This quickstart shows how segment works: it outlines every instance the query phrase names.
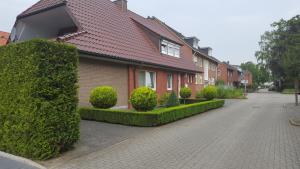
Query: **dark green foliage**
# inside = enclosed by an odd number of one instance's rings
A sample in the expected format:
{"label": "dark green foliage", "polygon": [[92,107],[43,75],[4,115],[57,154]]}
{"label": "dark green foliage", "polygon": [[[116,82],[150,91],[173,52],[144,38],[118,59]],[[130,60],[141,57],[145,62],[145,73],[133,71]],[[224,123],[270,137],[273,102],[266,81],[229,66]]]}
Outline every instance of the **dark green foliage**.
{"label": "dark green foliage", "polygon": [[[245,99],[246,97],[244,96],[243,89],[241,89],[230,87],[220,85],[216,87],[217,93],[217,95],[213,98],[224,99]],[[198,99],[205,98],[204,95],[204,91],[206,90],[201,90],[203,91],[198,91],[196,97]]]}
{"label": "dark green foliage", "polygon": [[157,103],[157,96],[156,92],[151,89],[152,88],[144,87],[140,87],[142,88],[135,89],[131,95],[130,101],[135,110],[140,111],[148,111],[152,110],[156,107]]}
{"label": "dark green foliage", "polygon": [[182,89],[181,87],[180,94],[181,98],[185,99],[190,98],[192,93],[191,89],[187,87],[183,87]]}
{"label": "dark green foliage", "polygon": [[42,40],[34,40],[27,42],[9,45],[5,47],[0,47],[0,138],[0,150],[17,155],[35,159],[47,159],[56,156],[62,151],[69,149],[79,138],[79,125],[80,117],[77,111],[78,98],[77,95],[77,76],[78,56],[77,49],[71,46]]}
{"label": "dark green foliage", "polygon": [[90,99],[90,103],[96,108],[98,108],[107,109],[112,107],[116,105],[117,101],[117,93],[115,89],[109,86],[101,86],[96,88],[91,91]]}
{"label": "dark green foliage", "polygon": [[224,85],[225,85],[225,82],[222,80],[217,80],[215,84],[217,85],[215,86]]}
{"label": "dark green foliage", "polygon": [[180,104],[177,96],[175,92],[173,90],[172,93],[170,95],[166,104],[166,107],[171,107],[178,106]]}
{"label": "dark green foliage", "polygon": [[147,112],[138,112],[127,110],[117,110],[103,109],[87,108],[83,108],[79,109],[82,119],[86,120],[90,120],[102,122],[107,122],[117,124],[121,124],[135,126],[140,126],[144,127],[157,126],[165,124],[176,121],[180,119],[201,113],[205,112],[209,110],[219,108],[224,105],[224,100],[212,100],[214,101],[209,101],[198,103],[180,106],[168,108],[162,108]]}
{"label": "dark green foliage", "polygon": [[171,94],[167,92],[163,94],[163,96],[162,94],[158,100],[159,105],[161,106],[165,106],[168,100],[169,100],[170,95]]}
{"label": "dark green foliage", "polygon": [[217,97],[217,90],[215,86],[208,86],[204,88],[202,92],[203,93],[203,97],[207,99],[207,100],[211,100]]}
{"label": "dark green foliage", "polygon": [[191,104],[198,103],[206,101],[209,101],[207,99],[203,98],[197,98],[195,99],[180,99],[179,102],[180,100],[180,104]]}

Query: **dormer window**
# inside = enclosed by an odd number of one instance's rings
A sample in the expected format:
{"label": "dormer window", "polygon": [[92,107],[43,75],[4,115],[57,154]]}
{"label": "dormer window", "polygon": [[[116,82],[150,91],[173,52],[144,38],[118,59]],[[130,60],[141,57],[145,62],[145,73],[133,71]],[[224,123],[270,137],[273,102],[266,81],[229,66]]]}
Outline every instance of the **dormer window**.
{"label": "dormer window", "polygon": [[198,45],[199,41],[198,39],[194,38],[193,47],[197,49],[198,49]]}
{"label": "dormer window", "polygon": [[167,55],[179,58],[180,56],[180,45],[178,45],[174,43],[170,42],[166,40],[162,40],[161,43],[161,53]]}

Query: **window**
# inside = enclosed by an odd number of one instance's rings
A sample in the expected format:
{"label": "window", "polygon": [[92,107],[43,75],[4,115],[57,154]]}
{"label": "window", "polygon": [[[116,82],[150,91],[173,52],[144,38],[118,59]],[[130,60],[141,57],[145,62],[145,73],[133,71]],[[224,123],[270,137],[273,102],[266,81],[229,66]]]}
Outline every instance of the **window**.
{"label": "window", "polygon": [[194,63],[198,63],[198,59],[197,56],[193,56]]}
{"label": "window", "polygon": [[203,84],[203,78],[202,74],[198,73],[196,75],[196,84]]}
{"label": "window", "polygon": [[216,69],[216,65],[212,63],[210,65],[212,71],[215,71]]}
{"label": "window", "polygon": [[162,40],[161,45],[161,53],[171,56],[178,57],[179,59],[180,55],[180,46],[178,45],[165,40]]}
{"label": "window", "polygon": [[188,83],[193,83],[193,75],[188,75]]}
{"label": "window", "polygon": [[141,71],[140,70],[139,77],[139,85],[140,87],[145,86],[150,88],[156,90],[156,74],[155,72]]}
{"label": "window", "polygon": [[170,73],[168,73],[167,76],[167,90],[172,90],[173,86],[173,75]]}

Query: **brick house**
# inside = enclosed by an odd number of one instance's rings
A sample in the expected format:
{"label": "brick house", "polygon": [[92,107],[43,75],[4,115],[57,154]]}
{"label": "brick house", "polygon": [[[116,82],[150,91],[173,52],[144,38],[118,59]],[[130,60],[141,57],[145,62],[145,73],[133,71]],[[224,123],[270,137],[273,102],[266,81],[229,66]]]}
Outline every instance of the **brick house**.
{"label": "brick house", "polygon": [[218,74],[218,70],[217,69],[220,62],[219,60],[212,56],[212,48],[208,47],[202,48],[199,47],[199,40],[196,36],[191,37],[187,37],[185,36],[181,33],[169,26],[165,23],[154,17],[151,19],[155,20],[166,27],[169,31],[173,33],[179,38],[192,50],[193,56],[193,61],[197,68],[199,72],[195,74],[195,78],[193,82],[188,85],[185,85],[197,91],[202,90],[205,86],[210,85],[215,85],[215,83],[217,79]]}
{"label": "brick house", "polygon": [[223,62],[218,65],[218,80],[220,80],[224,81],[225,85],[233,87],[239,87],[241,83],[242,77],[242,72],[240,68],[236,66],[231,65],[227,62]]}
{"label": "brick house", "polygon": [[6,32],[0,31],[0,46],[2,46],[6,45],[9,38],[9,36],[10,34]]}
{"label": "brick house", "polygon": [[25,11],[18,16],[12,31],[10,38],[10,42],[19,42],[29,40],[35,38],[43,38],[52,39],[74,45],[79,49],[79,83],[80,87],[79,94],[80,106],[89,106],[89,97],[91,89],[98,86],[109,85],[115,88],[118,93],[118,100],[117,107],[122,108],[127,108],[129,96],[134,89],[141,86],[146,86],[150,87],[156,91],[159,96],[166,92],[175,91],[179,94],[179,89],[185,85],[190,86],[193,90],[193,96],[196,92],[196,74],[203,74],[203,70],[198,68],[193,61],[194,51],[181,39],[158,22],[150,18],[145,18],[127,9],[127,0],[117,0],[113,2],[109,0],[87,0],[83,1],[79,0],[41,0]]}

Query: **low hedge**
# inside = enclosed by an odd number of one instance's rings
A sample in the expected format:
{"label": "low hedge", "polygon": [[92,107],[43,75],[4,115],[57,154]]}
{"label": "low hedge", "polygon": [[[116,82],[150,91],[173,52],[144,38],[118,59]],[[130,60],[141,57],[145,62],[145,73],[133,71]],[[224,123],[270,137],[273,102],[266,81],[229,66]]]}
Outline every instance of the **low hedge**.
{"label": "low hedge", "polygon": [[206,101],[209,101],[207,99],[203,98],[200,98],[196,99],[179,99],[181,105],[182,104],[191,104],[198,103]]}
{"label": "low hedge", "polygon": [[139,112],[128,110],[113,110],[111,109],[107,110],[103,109],[87,108],[80,108],[79,111],[83,120],[89,120],[103,122],[107,122],[117,124],[146,127],[157,126],[165,124],[172,122],[194,115],[213,109],[219,108],[224,105],[224,100],[214,100],[198,103],[168,108],[162,108],[147,112]]}

